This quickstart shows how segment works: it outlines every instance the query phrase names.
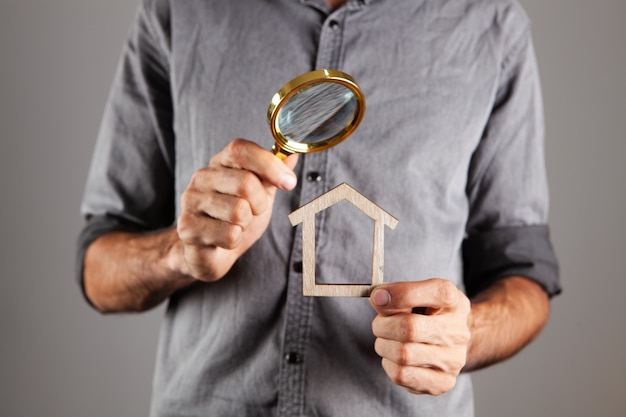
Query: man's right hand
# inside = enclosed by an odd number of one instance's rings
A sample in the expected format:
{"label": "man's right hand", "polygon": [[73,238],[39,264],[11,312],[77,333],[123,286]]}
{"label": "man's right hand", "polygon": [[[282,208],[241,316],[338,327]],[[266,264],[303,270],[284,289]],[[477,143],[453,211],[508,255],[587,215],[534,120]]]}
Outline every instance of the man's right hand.
{"label": "man's right hand", "polygon": [[211,160],[209,166],[196,172],[182,197],[182,210],[175,230],[171,228],[151,233],[112,232],[99,237],[87,249],[84,261],[83,279],[85,294],[95,308],[102,312],[143,311],[158,305],[175,291],[191,284],[196,280],[215,281],[223,277],[237,260],[263,233],[268,226],[277,189],[289,190],[296,186],[296,177],[293,170],[297,162],[297,156],[291,156],[283,162],[266,150],[251,142],[237,138]]}
{"label": "man's right hand", "polygon": [[218,280],[225,275],[237,259],[259,239],[268,226],[277,189],[288,191],[296,186],[297,178],[293,171],[298,159],[296,155],[292,155],[283,162],[267,150],[252,142],[241,139],[235,139],[211,159],[208,166],[195,172],[181,199],[182,210],[177,223],[177,232],[183,247],[182,254],[182,272],[196,279],[209,282]]}

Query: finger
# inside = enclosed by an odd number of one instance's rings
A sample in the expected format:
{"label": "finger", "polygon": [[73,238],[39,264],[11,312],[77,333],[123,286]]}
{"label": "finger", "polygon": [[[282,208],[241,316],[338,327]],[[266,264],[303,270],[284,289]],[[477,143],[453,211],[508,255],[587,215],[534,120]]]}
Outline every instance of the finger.
{"label": "finger", "polygon": [[283,161],[284,164],[288,166],[291,170],[294,170],[296,166],[299,159],[299,154],[295,153],[290,155],[285,159]]}
{"label": "finger", "polygon": [[214,246],[183,246],[183,252],[187,273],[196,279],[208,282],[212,282],[220,279],[228,270],[230,263],[215,261],[219,258],[226,259],[231,252],[222,248]]}
{"label": "finger", "polygon": [[413,282],[403,282],[384,284],[375,289],[370,296],[370,302],[373,308],[381,315],[391,315],[403,312],[412,312],[415,307],[428,307],[432,311],[436,311],[440,309],[453,308],[458,304],[460,297],[458,288],[451,282],[447,280],[434,278],[429,280]]}
{"label": "finger", "polygon": [[407,366],[399,365],[383,357],[382,364],[383,368],[391,381],[413,393],[418,394],[441,395],[451,390],[456,384],[456,375],[443,372],[435,368],[419,367]]}
{"label": "finger", "polygon": [[423,343],[437,345],[453,345],[466,337],[466,329],[461,320],[457,320],[449,315],[426,316],[408,313],[399,313],[392,316],[385,316],[379,315],[372,321],[372,329],[373,333],[376,337],[404,342]]}
{"label": "finger", "polygon": [[182,213],[179,217],[177,223],[177,232],[180,239],[185,245],[199,246],[204,247],[214,246],[226,249],[232,249],[236,247],[241,240],[243,233],[243,228],[235,224],[222,221],[202,214],[198,214],[187,211]]}
{"label": "finger", "polygon": [[418,366],[431,368],[435,368],[447,373],[458,374],[466,362],[466,350],[454,347],[443,347],[429,344],[417,343],[404,343],[389,339],[377,338],[375,344],[375,350],[378,355],[389,360],[398,365],[407,366]]}
{"label": "finger", "polygon": [[216,155],[210,162],[210,166],[220,166],[247,170],[254,173],[264,182],[283,190],[291,190],[296,186],[297,178],[293,170],[298,157],[288,158],[288,164],[275,157],[272,153],[253,142],[242,139],[235,139],[221,152]]}
{"label": "finger", "polygon": [[218,194],[204,195],[197,193],[191,193],[189,199],[193,198],[198,199],[195,211],[196,215],[201,215],[232,224],[245,228],[251,221],[254,215],[251,203],[247,200],[235,196]]}
{"label": "finger", "polygon": [[225,202],[221,202],[222,196],[235,196],[247,201],[252,214],[257,215],[265,211],[269,205],[269,199],[267,191],[257,176],[249,171],[221,167],[217,168],[209,167],[198,170],[194,173],[188,187],[183,194],[181,202],[183,209],[198,212],[204,212],[210,216],[227,220],[213,211],[220,205],[224,206]]}
{"label": "finger", "polygon": [[211,260],[215,255],[216,247],[206,246],[207,247],[189,246],[183,246],[184,253],[185,265],[188,270],[188,273],[196,279],[208,282],[214,281],[218,274],[209,267],[213,264]]}

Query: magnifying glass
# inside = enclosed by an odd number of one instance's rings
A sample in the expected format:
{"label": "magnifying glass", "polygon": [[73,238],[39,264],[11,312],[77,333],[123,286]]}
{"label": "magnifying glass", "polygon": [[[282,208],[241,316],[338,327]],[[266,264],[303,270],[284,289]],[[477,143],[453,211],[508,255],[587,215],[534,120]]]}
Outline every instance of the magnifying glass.
{"label": "magnifying glass", "polygon": [[271,151],[280,159],[284,159],[291,154],[318,152],[329,148],[345,140],[357,127],[361,121],[365,111],[365,99],[357,83],[349,74],[336,70],[323,69],[305,73],[288,82],[273,96],[268,109],[268,122],[275,141]]}

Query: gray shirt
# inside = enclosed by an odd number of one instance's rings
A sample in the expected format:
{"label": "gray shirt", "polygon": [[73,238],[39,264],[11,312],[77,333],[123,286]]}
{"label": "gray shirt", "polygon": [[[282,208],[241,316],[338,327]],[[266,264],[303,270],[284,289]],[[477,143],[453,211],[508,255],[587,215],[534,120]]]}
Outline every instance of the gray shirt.
{"label": "gray shirt", "polygon": [[[79,240],[78,271],[80,277],[85,247],[99,235],[114,230],[146,231],[172,226],[179,211],[179,198],[193,173],[236,136],[251,139],[269,149],[273,143],[265,114],[273,93],[292,77],[313,69],[330,68],[348,72],[359,82],[368,103],[364,120],[352,137],[330,150],[301,157],[298,167],[299,185],[295,191],[278,193],[269,229],[220,282],[194,285],[171,296],[160,335],[151,416],[473,416],[471,381],[462,373],[453,391],[438,397],[412,395],[386,378],[374,349],[371,322],[375,314],[367,299],[303,297],[301,227],[292,228],[287,214],[344,181],[396,218],[399,226],[385,233],[385,281],[421,280],[433,277],[447,278],[473,294],[503,276],[518,274],[538,281],[551,296],[559,292],[556,263],[547,231],[548,197],[543,157],[543,122],[539,83],[527,16],[514,0],[352,0],[332,13],[322,0],[189,0],[183,1],[145,0],[141,4],[112,87],[87,183],[82,210],[88,221]],[[348,205],[337,205],[316,215],[317,281],[331,283],[367,283],[371,274],[372,226],[370,220]]]}

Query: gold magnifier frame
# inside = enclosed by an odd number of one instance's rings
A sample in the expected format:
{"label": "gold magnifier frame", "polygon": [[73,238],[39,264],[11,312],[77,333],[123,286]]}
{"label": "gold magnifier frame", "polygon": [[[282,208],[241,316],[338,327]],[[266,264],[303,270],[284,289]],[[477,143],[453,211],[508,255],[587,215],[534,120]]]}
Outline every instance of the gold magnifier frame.
{"label": "gold magnifier frame", "polygon": [[[280,159],[284,159],[292,153],[311,153],[325,150],[341,142],[351,135],[362,120],[365,110],[365,100],[362,92],[356,81],[348,74],[338,70],[322,69],[305,73],[293,79],[283,86],[272,98],[268,109],[267,118],[275,143],[272,148],[272,152]],[[306,93],[313,94],[316,86],[328,86],[328,83],[335,83],[343,86],[353,95],[355,108],[352,117],[336,132],[327,137],[323,137],[312,142],[299,141],[289,137],[284,131],[285,127],[280,125],[280,119],[281,109],[292,100],[297,100],[297,93]]]}

